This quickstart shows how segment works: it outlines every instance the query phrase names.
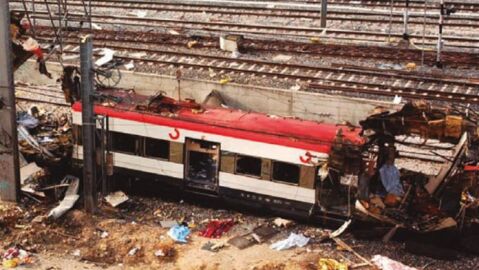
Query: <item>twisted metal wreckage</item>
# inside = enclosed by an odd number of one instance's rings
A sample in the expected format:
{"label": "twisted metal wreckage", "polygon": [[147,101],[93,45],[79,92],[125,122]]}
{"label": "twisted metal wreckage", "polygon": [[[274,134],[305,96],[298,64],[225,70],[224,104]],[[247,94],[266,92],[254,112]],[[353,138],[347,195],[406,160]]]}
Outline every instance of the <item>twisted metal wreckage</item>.
{"label": "twisted metal wreckage", "polygon": [[[477,176],[479,169],[477,157],[479,143],[477,128],[479,114],[467,106],[455,105],[446,106],[434,105],[424,101],[414,101],[406,104],[398,111],[392,112],[379,108],[375,112],[360,123],[362,129],[338,125],[326,160],[315,159],[314,153],[305,163],[315,163],[316,175],[311,187],[315,190],[314,201],[308,213],[309,217],[315,216],[322,220],[327,216],[348,218],[353,216],[360,220],[368,220],[420,232],[429,232],[449,228],[461,229],[466,225],[479,221],[477,212],[479,191]],[[118,89],[97,89],[98,96],[103,100],[97,103],[98,107],[113,108],[117,117],[123,113],[128,114],[137,109],[140,114],[159,114],[165,118],[165,110],[169,112],[167,118],[181,120],[183,111],[192,111],[198,117],[197,121],[204,121],[210,125],[218,125],[216,121],[204,119],[211,108],[190,100],[187,105],[164,96],[145,97],[130,91]],[[424,156],[417,155],[407,156],[407,151],[397,150],[403,146],[412,147],[427,152],[427,161],[437,163],[441,161],[439,172],[432,175],[426,174],[420,170],[396,169],[395,160],[403,158],[422,160]],[[67,100],[73,104],[80,99],[79,88],[79,79],[76,68],[66,67],[62,84]],[[101,109],[102,113],[108,116],[109,111]],[[453,155],[445,155],[440,151],[447,151]],[[225,115],[231,113],[232,109],[225,110]],[[141,106],[145,99],[149,106]],[[330,132],[329,127],[324,127],[324,132]],[[306,121],[301,120],[302,125],[307,125]],[[73,105],[76,111],[82,109]],[[222,163],[227,160],[220,157]],[[286,137],[292,135],[282,134]]]}
{"label": "twisted metal wreckage", "polygon": [[[422,101],[406,103],[400,111],[392,112],[380,108],[360,123],[361,129],[343,125],[318,127],[318,122],[269,118],[260,118],[274,126],[286,125],[292,129],[299,123],[313,127],[320,133],[323,127],[325,133],[336,132],[331,138],[320,134],[308,134],[308,144],[316,139],[319,144],[327,143],[328,147],[322,148],[328,159],[324,160],[316,157],[314,152],[306,152],[306,158],[300,157],[301,162],[316,169],[314,175],[305,169],[303,174],[312,175],[313,179],[304,184],[315,194],[304,215],[321,219],[327,216],[346,218],[353,216],[361,220],[370,220],[416,231],[425,232],[449,228],[462,228],[466,225],[478,222],[478,206],[479,186],[477,182],[478,137],[477,126],[479,115],[471,108],[458,105],[443,107]],[[155,113],[164,118],[165,110],[170,112],[166,118],[187,121],[180,116],[189,110],[208,126],[219,125],[216,119],[207,118],[209,107],[192,101],[178,102],[164,96],[144,97],[134,94],[128,94],[131,104],[126,104],[124,90],[118,89],[102,89],[98,88],[96,97],[103,100],[96,105],[104,108],[113,107],[126,114],[131,113],[132,108],[140,113]],[[35,53],[42,74],[50,76],[46,69],[42,50],[34,39],[26,35],[29,25],[24,18],[24,14],[12,13],[11,29],[14,65],[15,70]],[[403,146],[414,147],[427,152],[428,161],[442,162],[439,172],[432,174],[403,168],[399,171],[394,163],[403,158],[424,159],[424,155],[417,155],[401,150]],[[79,70],[74,67],[65,67],[62,84],[66,99],[75,107],[80,99],[79,86]],[[277,156],[268,161],[263,156],[258,172],[261,179],[266,175],[271,182],[276,179],[263,167],[271,168],[274,159],[279,160],[284,157]],[[216,162],[216,183],[219,170],[223,170],[223,163],[231,159],[220,152],[219,157],[212,155],[213,159],[198,161],[202,164]],[[302,138],[301,134],[282,134],[277,130],[268,130],[284,140],[292,140],[287,145],[294,146]],[[148,106],[141,106],[132,96],[148,101]],[[264,130],[249,130],[267,138]],[[223,124],[222,129],[233,129],[235,124]],[[224,109],[224,113],[233,116],[236,110]],[[238,123],[255,120],[241,116]],[[170,150],[182,145],[171,141]],[[268,196],[280,198],[281,194],[273,192]],[[217,152],[211,144],[206,152]],[[441,151],[453,152],[453,156],[443,155]],[[174,161],[186,165],[185,159]],[[255,123],[246,123],[254,129]],[[222,114],[221,108],[213,113]],[[183,158],[183,153],[175,153]],[[42,155],[48,152],[39,150]],[[23,153],[29,156],[31,151]],[[239,154],[234,158],[238,162]],[[284,207],[290,207],[289,201]],[[447,143],[441,146],[439,142]],[[301,178],[299,185],[303,185]]]}

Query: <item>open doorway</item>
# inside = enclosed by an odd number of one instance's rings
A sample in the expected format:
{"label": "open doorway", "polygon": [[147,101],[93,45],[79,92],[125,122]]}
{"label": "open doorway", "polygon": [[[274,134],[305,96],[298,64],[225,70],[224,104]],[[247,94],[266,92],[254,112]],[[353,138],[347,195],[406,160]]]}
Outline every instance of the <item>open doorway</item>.
{"label": "open doorway", "polygon": [[209,191],[216,191],[218,186],[219,161],[220,149],[220,144],[201,140],[190,139],[186,139],[186,149],[185,172],[185,182],[186,186]]}

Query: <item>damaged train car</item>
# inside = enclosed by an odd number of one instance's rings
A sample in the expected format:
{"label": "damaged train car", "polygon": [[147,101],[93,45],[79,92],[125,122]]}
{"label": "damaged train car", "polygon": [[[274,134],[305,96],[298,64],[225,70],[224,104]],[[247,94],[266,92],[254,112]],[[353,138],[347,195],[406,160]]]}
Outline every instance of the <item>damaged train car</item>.
{"label": "damaged train car", "polygon": [[[462,225],[477,205],[477,151],[476,116],[470,111],[434,109],[426,102],[409,103],[397,112],[379,111],[364,120],[359,127],[329,124],[218,107],[209,107],[190,100],[178,101],[163,95],[149,96],[140,95],[131,90],[107,89],[99,91],[103,99],[95,104],[95,113],[104,117],[106,125],[105,149],[108,153],[106,163],[114,167],[116,172],[156,179],[179,190],[216,197],[234,203],[267,209],[279,214],[321,221],[339,221],[351,218],[374,221],[417,231],[430,231]],[[418,147],[429,147],[427,139],[449,143],[453,158],[444,157],[440,172],[434,175],[397,168],[394,161],[402,156],[397,146],[406,142],[398,140],[399,136],[413,136],[423,138],[415,143]],[[81,126],[81,101],[72,104],[75,143],[74,160],[81,165],[82,155]]]}

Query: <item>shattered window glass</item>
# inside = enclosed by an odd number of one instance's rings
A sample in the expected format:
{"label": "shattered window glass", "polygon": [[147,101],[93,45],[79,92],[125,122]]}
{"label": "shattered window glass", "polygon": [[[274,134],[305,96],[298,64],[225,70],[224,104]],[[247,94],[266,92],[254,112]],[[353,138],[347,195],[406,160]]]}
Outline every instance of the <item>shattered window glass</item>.
{"label": "shattered window glass", "polygon": [[169,142],[165,140],[161,140],[149,138],[145,138],[145,156],[150,157],[154,157],[164,159],[168,159],[169,157]]}
{"label": "shattered window glass", "polygon": [[260,177],[261,175],[261,166],[262,162],[260,158],[257,158],[248,156],[238,155],[236,161],[236,173],[239,174],[243,174],[255,176]]}
{"label": "shattered window glass", "polygon": [[119,152],[127,153],[136,154],[137,136],[132,135],[118,132],[111,132],[112,151]]}
{"label": "shattered window glass", "polygon": [[300,169],[299,165],[276,161],[274,161],[273,164],[273,180],[290,183],[295,184],[299,184]]}

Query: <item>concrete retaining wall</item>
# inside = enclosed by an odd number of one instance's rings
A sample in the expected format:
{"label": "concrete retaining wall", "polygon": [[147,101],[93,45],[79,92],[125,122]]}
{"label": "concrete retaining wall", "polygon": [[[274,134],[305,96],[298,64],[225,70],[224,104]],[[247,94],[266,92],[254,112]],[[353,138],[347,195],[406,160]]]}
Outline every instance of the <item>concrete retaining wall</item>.
{"label": "concrete retaining wall", "polygon": [[[391,103],[356,98],[352,98],[299,91],[261,87],[231,83],[223,85],[213,81],[182,79],[180,83],[181,98],[192,98],[200,102],[213,90],[220,92],[227,104],[235,108],[285,116],[293,116],[306,119],[335,123],[346,121],[356,124],[367,116],[372,109],[377,106],[394,107]],[[122,71],[122,79],[118,87],[134,89],[139,93],[152,94],[162,91],[166,92],[170,97],[178,98],[178,83],[175,77],[162,75]],[[15,80],[35,84],[55,84],[61,73],[61,66],[56,63],[49,63],[48,68],[54,78],[50,79],[38,73],[35,62],[30,60],[15,72]]]}

